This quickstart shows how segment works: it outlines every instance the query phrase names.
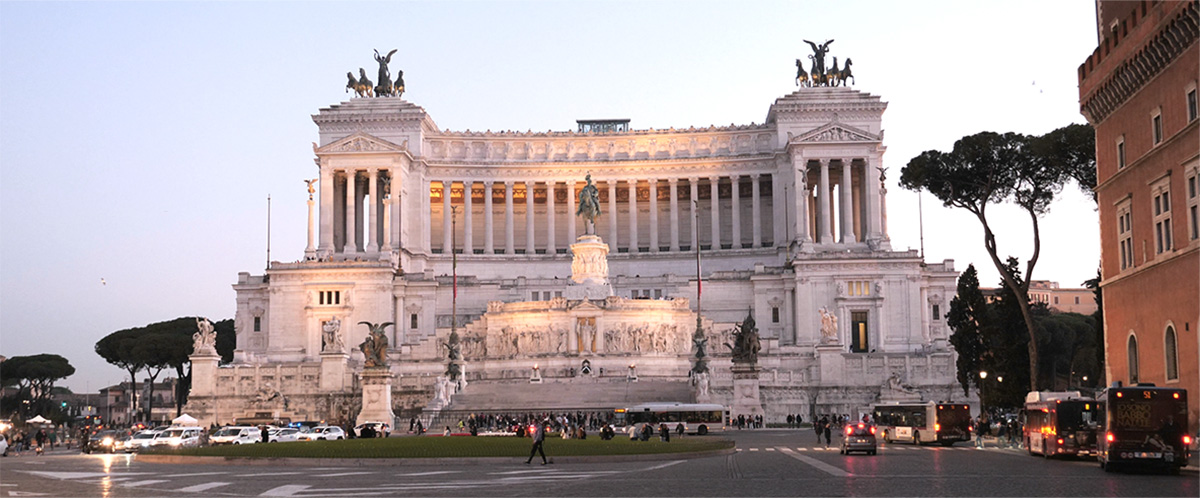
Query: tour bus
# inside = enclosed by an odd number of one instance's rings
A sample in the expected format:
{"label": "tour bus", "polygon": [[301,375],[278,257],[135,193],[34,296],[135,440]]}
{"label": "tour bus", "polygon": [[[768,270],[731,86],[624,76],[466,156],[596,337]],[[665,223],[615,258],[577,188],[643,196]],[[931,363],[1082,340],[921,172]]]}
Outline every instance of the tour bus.
{"label": "tour bus", "polygon": [[1104,436],[1097,439],[1099,466],[1110,472],[1122,467],[1137,466],[1159,467],[1176,474],[1188,463],[1191,438],[1187,433],[1189,426],[1187,400],[1187,390],[1180,388],[1164,388],[1145,383],[1123,388],[1118,381],[1097,396],[1100,412],[1098,433]]}
{"label": "tour bus", "polygon": [[916,444],[939,443],[945,446],[950,446],[959,441],[969,441],[971,437],[971,417],[969,405],[962,403],[931,402],[921,403],[892,403],[875,405],[873,411],[874,421],[885,442],[904,441]]}
{"label": "tour bus", "polygon": [[723,429],[728,413],[723,405],[717,404],[698,404],[671,402],[660,402],[658,403],[647,403],[621,408],[617,408],[614,412],[614,426],[619,427],[634,425],[651,424],[657,427],[660,423],[666,423],[673,431],[677,424],[682,422],[687,432],[702,435],[714,430]]}
{"label": "tour bus", "polygon": [[1096,454],[1096,429],[1099,410],[1095,399],[1083,396],[1077,391],[1055,392],[1035,391],[1027,394],[1025,403],[1024,442],[1030,455],[1040,454],[1046,457],[1060,455],[1087,456]]}

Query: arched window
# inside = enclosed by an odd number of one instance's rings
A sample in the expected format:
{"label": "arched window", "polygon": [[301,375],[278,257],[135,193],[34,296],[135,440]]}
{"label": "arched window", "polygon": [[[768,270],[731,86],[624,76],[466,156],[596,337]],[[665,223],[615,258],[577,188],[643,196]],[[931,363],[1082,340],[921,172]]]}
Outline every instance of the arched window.
{"label": "arched window", "polygon": [[1135,336],[1131,334],[1128,340],[1127,351],[1128,375],[1130,385],[1137,384],[1139,380],[1138,344]]}
{"label": "arched window", "polygon": [[1166,380],[1178,380],[1177,350],[1176,335],[1173,325],[1168,325],[1164,337],[1164,351],[1166,356],[1165,360]]}

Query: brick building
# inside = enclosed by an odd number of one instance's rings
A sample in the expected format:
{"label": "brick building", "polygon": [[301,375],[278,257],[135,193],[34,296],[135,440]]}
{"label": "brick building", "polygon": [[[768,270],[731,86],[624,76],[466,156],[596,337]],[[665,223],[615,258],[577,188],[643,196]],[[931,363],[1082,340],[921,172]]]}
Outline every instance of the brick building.
{"label": "brick building", "polygon": [[1107,381],[1142,382],[1189,389],[1191,431],[1195,433],[1200,416],[1197,362],[1200,354],[1197,330],[1200,320],[1200,228],[1197,221],[1200,153],[1200,122],[1197,109],[1197,82],[1200,66],[1198,3],[1194,1],[1097,1],[1098,49],[1079,66],[1081,112],[1096,129],[1097,179],[1106,339]]}

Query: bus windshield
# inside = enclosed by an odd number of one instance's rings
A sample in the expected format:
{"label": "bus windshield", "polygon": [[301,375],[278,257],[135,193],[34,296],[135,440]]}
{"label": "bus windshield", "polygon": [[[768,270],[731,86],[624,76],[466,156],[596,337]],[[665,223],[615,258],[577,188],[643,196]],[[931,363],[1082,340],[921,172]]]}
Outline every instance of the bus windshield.
{"label": "bus windshield", "polygon": [[1097,406],[1094,402],[1088,401],[1065,401],[1058,404],[1056,408],[1057,416],[1057,424],[1056,431],[1063,434],[1093,427],[1096,425],[1096,411]]}

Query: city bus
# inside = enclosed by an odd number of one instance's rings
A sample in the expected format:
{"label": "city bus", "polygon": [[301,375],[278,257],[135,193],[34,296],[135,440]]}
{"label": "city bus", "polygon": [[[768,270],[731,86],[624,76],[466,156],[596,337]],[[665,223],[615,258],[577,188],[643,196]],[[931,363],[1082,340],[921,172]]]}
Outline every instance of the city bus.
{"label": "city bus", "polygon": [[1035,391],[1027,394],[1024,407],[1025,415],[1023,435],[1026,447],[1030,455],[1040,454],[1045,457],[1061,455],[1082,456],[1094,456],[1096,452],[1096,430],[1099,411],[1096,399],[1081,396],[1079,391],[1056,392]]}
{"label": "city bus", "polygon": [[704,435],[714,430],[723,429],[728,413],[724,406],[719,404],[703,404],[668,402],[658,402],[654,403],[646,403],[614,409],[614,426],[619,427],[644,424],[648,423],[656,427],[662,423],[666,423],[672,431],[679,423],[683,423],[687,432]]}
{"label": "city bus", "polygon": [[915,444],[939,443],[945,446],[950,446],[959,441],[971,441],[971,417],[969,405],[962,403],[931,402],[921,403],[892,403],[875,405],[873,411],[874,421],[885,442],[903,441]]}
{"label": "city bus", "polygon": [[1189,425],[1186,389],[1156,387],[1152,384],[1139,384],[1128,388],[1116,383],[1096,396],[1100,412],[1098,433],[1104,436],[1098,438],[1098,460],[1101,467],[1110,472],[1120,468],[1134,466],[1158,467],[1176,473],[1188,463],[1191,438],[1187,432]]}

